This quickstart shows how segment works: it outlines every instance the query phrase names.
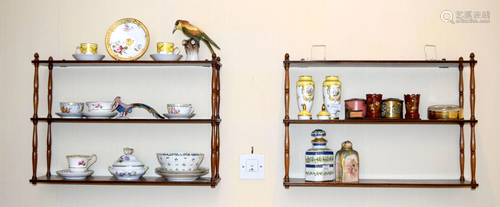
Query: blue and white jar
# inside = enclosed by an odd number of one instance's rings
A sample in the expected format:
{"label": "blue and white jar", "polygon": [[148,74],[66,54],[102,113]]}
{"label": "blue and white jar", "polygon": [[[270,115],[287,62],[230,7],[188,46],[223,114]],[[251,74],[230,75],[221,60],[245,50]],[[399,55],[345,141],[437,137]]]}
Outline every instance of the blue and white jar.
{"label": "blue and white jar", "polygon": [[306,164],[305,181],[330,181],[334,180],[334,154],[332,150],[326,147],[327,141],[324,137],[326,136],[326,132],[320,129],[315,129],[311,134],[315,139],[311,141],[313,147],[306,151],[306,157],[305,155]]}

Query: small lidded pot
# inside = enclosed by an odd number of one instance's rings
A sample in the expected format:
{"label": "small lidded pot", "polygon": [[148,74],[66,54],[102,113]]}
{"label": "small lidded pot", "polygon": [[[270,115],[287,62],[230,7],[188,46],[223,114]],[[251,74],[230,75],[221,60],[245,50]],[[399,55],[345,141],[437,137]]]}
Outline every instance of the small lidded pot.
{"label": "small lidded pot", "polygon": [[386,99],[382,100],[381,115],[382,118],[391,119],[401,119],[402,117],[403,105],[403,101],[399,99],[393,98],[388,98],[390,99]]}
{"label": "small lidded pot", "polygon": [[463,119],[463,108],[458,105],[434,105],[428,107],[428,119],[433,120],[458,120]]}
{"label": "small lidded pot", "polygon": [[108,167],[109,172],[115,176],[119,180],[136,180],[143,176],[147,171],[149,167],[144,165],[143,163],[131,154],[135,151],[131,148],[123,148],[124,154],[118,160],[113,163],[113,165]]}
{"label": "small lidded pot", "polygon": [[315,129],[310,135],[316,139],[311,141],[313,147],[306,151],[306,164],[305,181],[330,181],[334,180],[334,155],[332,150],[326,147],[327,141],[324,137],[326,136],[326,132],[320,129]]}
{"label": "small lidded pot", "polygon": [[345,100],[345,117],[346,119],[355,118],[365,118],[366,116],[367,110],[366,101],[365,99],[361,99],[355,98],[356,99],[351,99]]}
{"label": "small lidded pot", "polygon": [[336,182],[359,182],[359,156],[357,152],[352,148],[352,144],[349,140],[342,143],[342,149],[336,152],[335,159],[335,173],[336,177],[335,178]]}
{"label": "small lidded pot", "polygon": [[322,106],[322,111],[320,111],[317,115],[318,119],[321,120],[328,120],[330,119],[330,115],[326,110],[326,108],[324,104]]}

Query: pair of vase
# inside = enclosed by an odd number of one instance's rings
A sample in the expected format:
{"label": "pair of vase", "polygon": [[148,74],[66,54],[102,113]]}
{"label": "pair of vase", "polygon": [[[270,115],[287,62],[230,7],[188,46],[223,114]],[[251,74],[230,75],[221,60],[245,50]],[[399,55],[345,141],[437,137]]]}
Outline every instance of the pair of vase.
{"label": "pair of vase", "polygon": [[[330,114],[330,119],[338,119],[337,112],[340,112],[341,106],[340,102],[341,94],[341,83],[339,80],[338,76],[326,76],[325,80],[323,83],[323,99],[326,111]],[[315,84],[311,76],[300,76],[296,84],[297,100],[299,111],[303,111],[305,105],[305,111],[310,113],[311,111],[314,100],[315,88]]]}

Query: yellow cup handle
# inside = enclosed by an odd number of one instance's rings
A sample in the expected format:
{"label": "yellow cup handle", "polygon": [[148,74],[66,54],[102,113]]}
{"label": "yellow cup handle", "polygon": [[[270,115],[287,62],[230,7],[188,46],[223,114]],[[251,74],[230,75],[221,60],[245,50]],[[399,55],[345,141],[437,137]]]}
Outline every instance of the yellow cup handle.
{"label": "yellow cup handle", "polygon": [[[177,47],[175,47],[173,52],[175,55],[179,55],[180,51],[181,50]],[[175,52],[177,49],[177,53]]]}

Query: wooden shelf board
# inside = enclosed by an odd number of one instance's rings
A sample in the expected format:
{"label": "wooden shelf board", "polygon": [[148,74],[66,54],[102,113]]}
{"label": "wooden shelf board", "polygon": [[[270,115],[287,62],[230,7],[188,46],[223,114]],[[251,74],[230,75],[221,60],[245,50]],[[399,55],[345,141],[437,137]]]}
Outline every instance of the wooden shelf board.
{"label": "wooden shelf board", "polygon": [[[283,64],[290,64],[290,67],[301,67],[305,68],[312,67],[399,67],[406,68],[410,67],[445,68],[458,68],[460,61],[456,60],[449,60],[445,61],[437,60],[428,60],[430,61],[422,60],[324,60],[306,61],[302,61],[284,61]],[[477,63],[477,61],[462,61],[463,67],[469,67],[470,63]]]}
{"label": "wooden shelf board", "polygon": [[104,60],[102,61],[88,61],[66,60],[52,60],[54,61],[46,60],[32,60],[32,63],[38,63],[43,66],[47,66],[51,63],[55,67],[86,67],[109,66],[149,66],[147,67],[154,66],[188,66],[193,67],[191,66],[210,67],[211,68],[212,64],[217,64],[221,65],[219,61],[207,61],[209,60],[203,61],[159,61],[149,60],[127,61]]}
{"label": "wooden shelf board", "polygon": [[47,118],[43,117],[41,118],[31,118],[32,122],[33,121],[53,122],[82,123],[139,123],[173,123],[171,124],[180,123],[219,123],[223,120],[219,119],[158,119],[146,118],[140,119],[142,118],[119,119],[99,119],[77,118]]}
{"label": "wooden shelf board", "polygon": [[298,124],[456,124],[465,123],[463,124],[477,123],[479,120],[431,120],[409,119],[347,119],[327,120],[323,120],[313,119],[309,120],[289,119],[283,119],[283,123]]}
{"label": "wooden shelf board", "polygon": [[282,182],[285,187],[291,186],[306,187],[412,187],[410,188],[421,187],[427,188],[434,187],[441,187],[445,188],[460,187],[466,187],[475,188],[479,186],[478,184],[473,184],[469,181],[461,181],[458,179],[425,179],[427,180],[419,179],[360,179],[360,181],[355,183],[343,183],[331,181],[329,182],[315,182],[307,181],[303,178],[290,178],[290,182]]}
{"label": "wooden shelf board", "polygon": [[217,186],[221,179],[219,177],[214,181],[210,181],[210,177],[202,177],[194,181],[177,181],[179,182],[167,181],[164,177],[150,176],[146,176],[142,177],[138,180],[133,180],[129,181],[125,180],[118,180],[113,176],[92,176],[88,177],[84,180],[67,180],[60,176],[56,175],[49,176],[51,177],[43,176],[37,177],[37,180],[30,179],[30,183],[35,184],[71,184],[76,185],[80,184],[87,185],[167,185],[190,186],[210,186],[214,187]]}

